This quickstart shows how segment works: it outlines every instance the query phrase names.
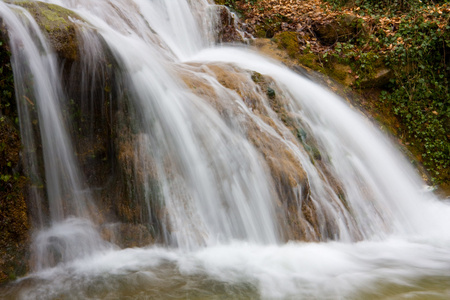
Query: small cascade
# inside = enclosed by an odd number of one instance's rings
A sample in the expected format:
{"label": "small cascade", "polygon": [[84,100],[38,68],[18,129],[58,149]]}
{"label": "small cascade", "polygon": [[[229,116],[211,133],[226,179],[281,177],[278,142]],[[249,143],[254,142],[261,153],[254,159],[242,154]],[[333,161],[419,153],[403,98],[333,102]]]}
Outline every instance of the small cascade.
{"label": "small cascade", "polygon": [[[254,70],[272,78],[278,83],[279,90],[283,95],[293,100],[286,101],[285,113],[297,120],[301,130],[300,140],[307,142],[307,136],[313,135],[314,142],[310,146],[303,144],[304,150],[320,157],[321,164],[313,163],[294,145],[289,145],[306,171],[312,198],[324,215],[334,216],[339,227],[338,219],[344,221],[340,230],[345,231],[355,225],[362,238],[366,239],[395,232],[403,234],[415,232],[426,226],[426,218],[423,214],[424,210],[418,209],[425,201],[433,196],[422,191],[423,187],[413,169],[382,134],[360,115],[352,111],[336,96],[272,62],[253,53],[233,48],[219,48],[202,51],[192,60],[197,63],[224,62],[236,64],[245,69]],[[331,180],[336,180],[339,190],[332,195],[326,192],[334,189]],[[333,204],[333,201],[341,202],[342,206],[326,207]],[[259,123],[265,122],[260,116],[253,114]],[[342,207],[351,215],[352,222],[346,217],[347,213],[342,211]],[[348,231],[344,236],[356,236]]]}
{"label": "small cascade", "polygon": [[[21,7],[14,6],[15,14],[6,4],[1,2],[2,17],[8,28],[9,38],[11,47],[15,86],[20,122],[21,132],[25,149],[26,167],[32,180],[31,195],[31,207],[38,208],[31,213],[36,216],[35,220],[37,229],[59,227],[66,222],[69,216],[81,219],[90,219],[90,213],[95,210],[95,206],[90,196],[90,192],[80,172],[74,155],[72,142],[68,132],[69,123],[64,123],[62,106],[67,100],[62,88],[57,58],[35,20],[28,11]],[[55,247],[48,254],[49,244],[55,243],[91,244],[92,241],[79,239],[83,236],[72,236],[72,230],[82,230],[76,226],[75,221],[73,228],[66,228],[65,234],[52,235],[37,233],[37,240],[33,251],[37,252],[35,264],[38,270],[52,265],[44,263],[50,261],[44,253],[54,256],[68,257],[67,253],[53,253],[59,250],[66,250]],[[45,190],[41,188],[45,182]]]}
{"label": "small cascade", "polygon": [[[55,54],[53,53],[35,21],[25,9],[17,7],[19,11],[18,15],[12,13],[2,2],[2,11],[11,12],[2,16],[9,28],[11,49],[13,53],[12,60],[15,79],[21,125],[26,142],[27,154],[32,155],[28,161],[30,170],[34,171],[31,177],[37,177],[37,182],[44,182],[43,176],[38,173],[36,164],[38,160],[35,153],[41,141],[36,140],[35,131],[38,130],[39,136],[42,141],[42,152],[45,172],[46,192],[49,204],[48,209],[52,221],[63,221],[68,215],[87,216],[87,198],[85,194],[73,155],[71,141],[68,135],[66,125],[61,119],[61,111],[60,106],[65,97],[60,84],[59,72]],[[34,128],[33,119],[39,124],[39,128]]]}
{"label": "small cascade", "polygon": [[450,253],[449,206],[424,189],[416,172],[381,132],[365,118],[332,93],[242,45],[226,46],[220,43],[245,40],[239,33],[228,41],[225,27],[236,21],[220,6],[212,5],[205,0],[98,0],[49,0],[22,2],[0,1],[0,17],[8,32],[26,171],[30,181],[28,201],[34,229],[31,253],[32,273],[0,292],[13,299],[56,298],[166,298],[169,293],[175,298],[229,297],[234,298],[340,298],[373,296],[378,289],[410,291],[424,278],[432,283],[424,289],[449,295],[440,283],[449,279]]}

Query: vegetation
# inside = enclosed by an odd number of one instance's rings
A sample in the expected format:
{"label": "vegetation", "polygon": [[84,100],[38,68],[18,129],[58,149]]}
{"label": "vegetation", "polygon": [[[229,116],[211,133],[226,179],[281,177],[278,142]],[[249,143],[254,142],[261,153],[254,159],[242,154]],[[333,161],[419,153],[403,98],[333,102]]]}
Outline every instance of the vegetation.
{"label": "vegetation", "polygon": [[15,103],[13,75],[10,60],[10,53],[0,31],[0,148],[0,283],[16,278],[16,276],[23,275],[26,271],[26,261],[23,259],[26,254],[26,241],[28,237],[28,222],[27,209],[24,196],[24,192],[26,180],[21,171],[20,158],[21,143],[19,138],[17,112]]}
{"label": "vegetation", "polygon": [[351,63],[359,78],[367,77],[376,63],[383,63],[393,71],[393,76],[380,94],[379,101],[390,108],[390,113],[396,116],[400,125],[399,134],[405,142],[424,165],[432,177],[433,183],[449,183],[450,153],[449,133],[450,123],[450,93],[449,89],[450,67],[450,10],[448,5],[429,5],[432,1],[367,1],[355,1],[361,8],[355,11],[358,16],[370,16],[364,24],[368,30],[346,43],[336,45],[332,53],[340,59]]}
{"label": "vegetation", "polygon": [[407,141],[420,153],[425,165],[433,177],[437,181],[449,180],[450,154],[449,132],[450,124],[450,93],[449,89],[450,67],[448,61],[450,57],[450,25],[448,21],[450,17],[448,10],[445,14],[435,11],[431,17],[425,17],[430,11],[418,8],[402,18],[398,31],[393,35],[380,34],[380,42],[393,49],[385,57],[386,64],[394,70],[396,76],[392,79],[388,90],[383,93],[381,99],[391,105],[393,112],[402,122],[403,132]]}
{"label": "vegetation", "polygon": [[[274,37],[274,41],[300,63],[331,76],[344,84],[351,85],[355,91],[366,94],[369,90],[373,100],[362,104],[375,115],[384,114],[383,120],[391,127],[389,131],[395,133],[425,167],[432,179],[433,184],[449,185],[450,181],[450,93],[449,89],[450,67],[450,7],[447,1],[405,0],[327,0],[293,1],[282,0],[272,1],[241,1],[237,0],[224,3],[241,14],[249,29],[256,36]],[[274,34],[268,35],[269,30]],[[341,67],[348,66],[349,70]]]}
{"label": "vegetation", "polygon": [[5,42],[2,38],[0,31],[0,117],[7,115],[11,115],[14,110],[15,105],[14,90],[14,85],[12,67],[10,61],[10,54]]}

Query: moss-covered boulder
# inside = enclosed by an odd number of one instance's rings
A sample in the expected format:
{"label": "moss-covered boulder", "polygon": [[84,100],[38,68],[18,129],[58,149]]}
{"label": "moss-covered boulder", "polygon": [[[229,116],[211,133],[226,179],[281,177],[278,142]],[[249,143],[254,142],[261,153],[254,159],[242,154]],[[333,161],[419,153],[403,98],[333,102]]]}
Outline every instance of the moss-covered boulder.
{"label": "moss-covered boulder", "polygon": [[373,71],[370,75],[370,76],[365,77],[360,81],[359,86],[361,88],[381,88],[387,85],[392,78],[394,77],[394,73],[391,69],[384,67],[378,67],[373,70]]}
{"label": "moss-covered boulder", "polygon": [[357,17],[349,14],[345,15],[345,14],[326,22],[316,22],[313,26],[313,30],[316,35],[320,41],[324,45],[332,45],[338,42],[346,42],[355,37],[358,31],[358,30],[362,30],[361,23]]}
{"label": "moss-covered boulder", "polygon": [[57,54],[59,58],[73,61],[77,59],[79,54],[79,43],[76,32],[76,20],[83,21],[78,15],[71,11],[60,6],[42,2],[35,2],[23,1],[25,2],[15,3],[25,8],[29,11],[49,40],[51,46]]}

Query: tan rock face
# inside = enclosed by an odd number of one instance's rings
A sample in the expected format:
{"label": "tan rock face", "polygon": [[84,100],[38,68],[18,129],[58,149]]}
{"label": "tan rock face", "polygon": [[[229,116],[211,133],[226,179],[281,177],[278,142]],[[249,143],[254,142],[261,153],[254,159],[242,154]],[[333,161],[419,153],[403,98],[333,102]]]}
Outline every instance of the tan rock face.
{"label": "tan rock face", "polygon": [[[114,82],[120,82],[120,74],[114,74],[115,61],[106,55],[100,59],[96,68],[99,78],[89,78],[88,82],[98,90],[94,91],[93,103],[82,103],[83,91],[78,80],[83,59],[80,55],[80,41],[77,37],[78,26],[73,20],[83,21],[74,13],[56,6],[40,2],[22,2],[22,6],[29,10],[47,36],[59,59],[69,63],[64,65],[63,84],[68,93],[70,101],[64,109],[68,112],[64,117],[74,119],[77,128],[72,133],[76,146],[76,155],[93,191],[99,209],[93,217],[101,229],[104,238],[123,247],[140,246],[157,241],[162,226],[171,231],[167,219],[167,212],[158,194],[158,175],[155,169],[155,158],[147,151],[139,151],[142,137],[138,130],[133,129],[133,107],[128,101],[126,91],[115,90]],[[289,108],[287,99],[282,90],[270,77],[225,64],[191,65],[193,70],[180,66],[179,74],[188,88],[215,109],[228,125],[230,119],[239,125],[242,132],[259,153],[261,161],[272,180],[272,191],[280,228],[286,240],[318,241],[326,238],[321,228],[326,227],[331,237],[333,224],[318,212],[312,198],[307,175],[297,153],[289,147],[287,141],[295,146],[318,167],[322,169],[322,174],[333,186],[331,193],[342,194],[339,182],[330,174],[314,139],[306,136],[301,121]],[[15,219],[16,240],[26,241],[28,225],[24,195],[17,197],[13,207],[10,202],[2,202],[0,213],[6,212]],[[230,27],[234,21],[227,10],[221,10],[220,15],[223,26],[221,41],[226,42],[239,40],[235,28]],[[284,56],[271,44],[266,43],[258,46],[292,66],[292,57]],[[14,141],[5,141],[16,148],[7,153],[14,156],[10,161],[18,161],[19,145],[18,136],[5,129]],[[168,158],[162,165],[168,176],[177,171]],[[217,82],[215,86],[196,73],[213,75]],[[151,213],[141,213],[145,210],[144,197],[150,197]],[[150,196],[142,186],[149,182]],[[84,123],[80,119],[95,119],[93,123]],[[103,226],[117,223],[117,226]],[[10,239],[4,245],[12,244]],[[0,274],[3,278],[9,274]]]}
{"label": "tan rock face", "polygon": [[[307,175],[298,157],[288,145],[286,140],[296,145],[319,168],[333,188],[329,192],[335,196],[330,196],[330,201],[340,201],[337,195],[342,194],[339,182],[328,172],[326,163],[322,161],[322,156],[317,148],[315,140],[306,134],[302,127],[301,122],[289,109],[287,105],[288,101],[282,91],[270,77],[254,72],[247,71],[228,65],[218,63],[207,65],[197,66],[196,71],[204,71],[215,76],[218,82],[225,90],[211,88],[211,85],[189,72],[181,76],[191,91],[211,104],[224,119],[230,118],[239,119],[248,139],[260,153],[268,172],[271,176],[273,183],[279,224],[286,240],[295,240],[316,241],[324,239],[333,235],[333,221],[328,221],[323,213],[319,219],[317,208],[312,200]],[[246,113],[239,108],[238,97],[248,109]],[[269,127],[277,134],[270,134]],[[328,236],[321,236],[324,232]]]}

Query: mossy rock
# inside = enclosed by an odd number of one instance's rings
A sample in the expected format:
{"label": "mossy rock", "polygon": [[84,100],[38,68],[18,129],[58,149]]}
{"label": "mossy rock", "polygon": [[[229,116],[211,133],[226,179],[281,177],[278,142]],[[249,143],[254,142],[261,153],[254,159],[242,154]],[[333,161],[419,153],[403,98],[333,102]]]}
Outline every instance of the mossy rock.
{"label": "mossy rock", "polygon": [[21,6],[28,10],[42,30],[47,36],[50,42],[51,47],[55,50],[59,58],[74,61],[78,59],[79,51],[78,52],[79,45],[76,32],[77,25],[72,21],[75,20],[84,21],[75,13],[57,5],[40,2],[34,2],[25,1],[23,2],[14,3]]}
{"label": "mossy rock", "polygon": [[285,49],[291,58],[295,58],[300,52],[298,40],[297,35],[295,32],[285,31],[287,32],[282,32],[275,35],[273,39],[277,44],[280,49]]}
{"label": "mossy rock", "polygon": [[14,85],[13,74],[10,59],[10,53],[8,43],[8,36],[6,32],[6,28],[0,26],[0,139],[0,285],[19,276],[23,276],[27,271],[27,254],[29,234],[29,225],[27,205],[25,200],[27,180],[23,175],[20,160],[21,145],[19,132],[17,126],[17,111],[15,103]]}
{"label": "mossy rock", "polygon": [[338,42],[347,42],[356,36],[358,29],[360,26],[360,19],[353,15],[343,15],[338,18],[332,20],[332,21],[324,23],[322,22],[313,24],[313,30],[322,44],[327,45],[332,45]]}
{"label": "mossy rock", "polygon": [[17,111],[15,101],[14,81],[12,68],[10,56],[11,55],[9,46],[7,30],[2,25],[0,19],[0,116],[7,116],[13,121],[17,116]]}
{"label": "mossy rock", "polygon": [[359,88],[381,88],[387,85],[392,78],[394,77],[394,72],[390,69],[385,67],[381,67],[376,69],[372,72],[371,76],[363,78],[359,84]]}
{"label": "mossy rock", "polygon": [[324,72],[323,67],[319,64],[317,55],[313,53],[306,53],[298,56],[298,63],[311,69],[317,71]]}
{"label": "mossy rock", "polygon": [[18,131],[8,118],[2,116],[0,119],[0,284],[6,281],[12,280],[26,273],[27,269],[26,255],[29,236],[29,224],[27,206],[25,200],[25,191],[27,180],[20,172],[20,158],[21,144]]}
{"label": "mossy rock", "polygon": [[214,0],[215,4],[220,5],[227,5],[228,1],[224,0],[215,0],[215,2]]}
{"label": "mossy rock", "polygon": [[281,30],[280,24],[282,23],[275,19],[274,19],[270,22],[266,21],[266,22],[259,24],[255,26],[255,36],[259,38],[272,38],[276,35],[275,34],[281,31]]}

